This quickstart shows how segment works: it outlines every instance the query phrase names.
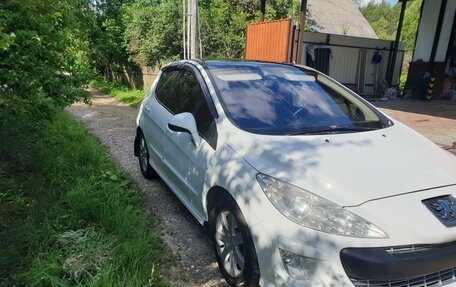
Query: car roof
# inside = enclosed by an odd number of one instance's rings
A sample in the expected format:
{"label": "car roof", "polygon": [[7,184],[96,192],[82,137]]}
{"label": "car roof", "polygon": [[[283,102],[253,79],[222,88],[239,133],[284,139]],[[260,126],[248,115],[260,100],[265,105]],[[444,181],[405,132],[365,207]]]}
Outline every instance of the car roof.
{"label": "car roof", "polygon": [[242,67],[249,66],[253,67],[270,66],[289,66],[293,64],[279,63],[275,62],[255,61],[218,61],[208,60],[206,61],[202,61],[209,67],[229,67],[244,66]]}
{"label": "car roof", "polygon": [[303,65],[301,65],[290,63],[283,63],[263,61],[247,60],[235,60],[237,59],[229,60],[210,60],[190,59],[186,59],[188,60],[183,60],[172,62],[165,66],[164,68],[169,67],[177,67],[182,65],[186,63],[197,63],[201,65],[206,68],[220,68],[227,67],[225,68],[240,66],[246,67],[247,66],[253,67],[270,66],[291,66],[296,67],[303,68],[307,70],[315,70],[311,68]]}
{"label": "car roof", "polygon": [[263,61],[241,60],[234,59],[232,60],[211,60],[189,59],[185,59],[187,60],[182,60],[171,62],[163,67],[162,70],[172,69],[182,67],[185,63],[197,64],[201,66],[206,70],[210,70],[212,68],[225,68],[246,67],[257,67],[266,66],[270,67],[272,66],[283,67],[285,66],[290,67],[294,67],[309,72],[320,74],[320,72],[310,67],[301,64],[287,63],[282,63]]}

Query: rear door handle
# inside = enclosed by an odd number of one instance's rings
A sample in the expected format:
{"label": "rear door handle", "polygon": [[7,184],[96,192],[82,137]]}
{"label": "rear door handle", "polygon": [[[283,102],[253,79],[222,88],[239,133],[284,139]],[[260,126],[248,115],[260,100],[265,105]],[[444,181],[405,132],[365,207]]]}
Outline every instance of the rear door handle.
{"label": "rear door handle", "polygon": [[145,109],[147,112],[151,112],[149,111],[151,110],[149,105],[145,105]]}

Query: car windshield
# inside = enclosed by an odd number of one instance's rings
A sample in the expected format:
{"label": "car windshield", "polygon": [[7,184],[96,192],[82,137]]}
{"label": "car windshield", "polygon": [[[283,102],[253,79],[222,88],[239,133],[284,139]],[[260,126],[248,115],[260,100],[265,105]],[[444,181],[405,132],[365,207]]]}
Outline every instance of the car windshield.
{"label": "car windshield", "polygon": [[379,129],[388,125],[384,117],[344,88],[327,77],[312,71],[305,71],[297,67],[285,65],[268,63],[232,63],[208,62],[208,67],[219,93],[222,105],[227,115],[236,126],[248,132],[271,135],[294,135],[318,133],[352,132]]}

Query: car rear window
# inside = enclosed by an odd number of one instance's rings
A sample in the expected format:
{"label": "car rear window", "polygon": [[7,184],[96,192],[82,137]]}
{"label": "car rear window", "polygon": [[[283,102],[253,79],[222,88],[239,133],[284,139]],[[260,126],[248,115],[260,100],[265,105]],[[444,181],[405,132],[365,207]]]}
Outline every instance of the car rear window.
{"label": "car rear window", "polygon": [[312,71],[306,71],[293,66],[263,63],[221,63],[209,63],[208,67],[219,93],[224,111],[235,125],[244,130],[255,133],[273,135],[303,134],[313,132],[333,130],[335,131],[341,128],[354,131],[376,129],[386,126],[386,118],[365,103],[346,89],[328,78]]}

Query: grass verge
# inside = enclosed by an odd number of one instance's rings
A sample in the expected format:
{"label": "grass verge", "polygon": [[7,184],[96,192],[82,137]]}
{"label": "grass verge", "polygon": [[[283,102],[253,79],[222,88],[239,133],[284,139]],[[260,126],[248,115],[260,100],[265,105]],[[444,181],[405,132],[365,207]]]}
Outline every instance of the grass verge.
{"label": "grass verge", "polygon": [[173,264],[164,244],[157,234],[158,230],[151,221],[152,216],[143,210],[140,196],[134,189],[128,176],[113,164],[100,144],[80,125],[63,112],[58,112],[53,122],[39,133],[2,141],[0,151],[0,286],[167,286],[162,274]]}
{"label": "grass verge", "polygon": [[97,79],[90,82],[90,86],[104,93],[108,94],[121,101],[128,104],[133,107],[137,107],[141,102],[146,93],[145,91],[138,89],[131,89],[125,86],[118,82],[114,81],[109,81],[101,79]]}

